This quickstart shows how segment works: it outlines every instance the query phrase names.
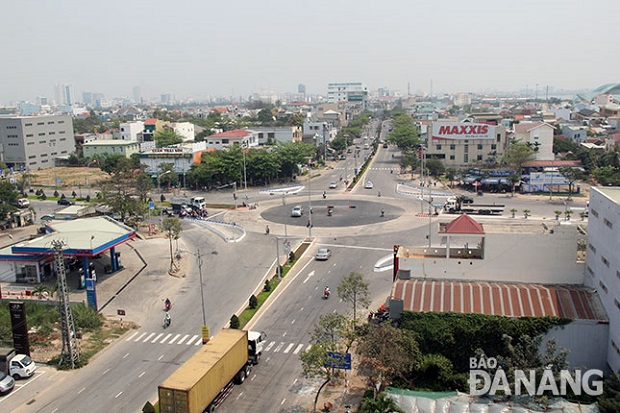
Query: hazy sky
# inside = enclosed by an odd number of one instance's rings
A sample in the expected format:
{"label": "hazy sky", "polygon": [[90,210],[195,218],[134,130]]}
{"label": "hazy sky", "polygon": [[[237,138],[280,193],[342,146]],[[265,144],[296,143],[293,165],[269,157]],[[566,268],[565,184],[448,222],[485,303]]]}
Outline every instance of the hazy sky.
{"label": "hazy sky", "polygon": [[295,92],[299,83],[305,84],[308,93],[326,93],[328,82],[360,81],[372,89],[384,87],[406,93],[409,82],[412,92],[429,91],[432,80],[434,93],[451,92],[515,91],[528,88],[533,96],[537,83],[540,97],[544,88],[594,88],[605,83],[620,82],[620,51],[617,21],[620,11],[619,0],[534,0],[509,1],[493,0],[308,0],[178,0],[174,1],[148,0],[0,0],[0,101],[33,100],[38,96],[52,97],[55,83],[72,83],[76,92],[89,91],[105,93],[106,97],[131,96],[132,86],[141,86],[144,96],[172,93],[177,97],[244,96],[256,91]]}

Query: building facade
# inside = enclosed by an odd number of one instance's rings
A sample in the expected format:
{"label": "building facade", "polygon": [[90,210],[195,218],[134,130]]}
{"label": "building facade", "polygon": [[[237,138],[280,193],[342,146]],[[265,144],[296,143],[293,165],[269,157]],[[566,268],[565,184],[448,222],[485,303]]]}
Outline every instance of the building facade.
{"label": "building facade", "polygon": [[120,140],[127,141],[137,141],[139,134],[143,133],[144,127],[144,122],[140,121],[131,122],[121,123],[119,126]]}
{"label": "building facade", "polygon": [[252,127],[251,132],[255,133],[258,138],[258,145],[267,145],[274,144],[277,142],[301,142],[303,133],[302,128],[297,126],[283,126],[277,127]]}
{"label": "building facade", "polygon": [[206,146],[209,149],[221,150],[229,148],[236,144],[238,144],[244,147],[254,147],[259,145],[258,133],[254,131],[241,129],[234,130],[213,134],[205,138]]}
{"label": "building facade", "polygon": [[193,123],[187,122],[178,122],[174,123],[169,124],[173,129],[176,134],[182,137],[184,142],[193,141],[195,137],[195,127]]}
{"label": "building facade", "polygon": [[349,104],[358,104],[365,108],[368,100],[368,88],[360,82],[349,82],[345,83],[328,83],[328,103],[335,104],[341,102],[345,102]]}
{"label": "building facade", "polygon": [[32,116],[0,117],[0,130],[1,160],[11,167],[34,170],[50,168],[55,166],[56,158],[65,158],[75,151],[75,142],[71,115],[45,115],[43,116]]}
{"label": "building facade", "polygon": [[97,140],[92,142],[84,143],[82,146],[84,157],[88,159],[95,155],[105,155],[120,154],[128,158],[135,153],[139,153],[140,147],[140,143],[136,141],[108,140]]}
{"label": "building facade", "polygon": [[465,167],[483,163],[490,159],[500,159],[506,149],[506,131],[503,126],[483,123],[448,121],[434,121],[428,129],[427,148],[424,155],[426,159],[439,159],[448,167]]}
{"label": "building facade", "polygon": [[584,284],[592,288],[598,294],[607,313],[610,327],[607,349],[607,362],[611,370],[615,372],[620,371],[620,256],[618,252],[620,248],[620,187],[592,187],[590,195],[589,215],[587,231],[588,237],[586,263],[584,275]]}
{"label": "building facade", "polygon": [[527,122],[514,125],[515,138],[522,143],[525,143],[531,146],[535,151],[535,159],[541,161],[554,160],[555,156],[553,152],[553,141],[554,127],[544,122]]}

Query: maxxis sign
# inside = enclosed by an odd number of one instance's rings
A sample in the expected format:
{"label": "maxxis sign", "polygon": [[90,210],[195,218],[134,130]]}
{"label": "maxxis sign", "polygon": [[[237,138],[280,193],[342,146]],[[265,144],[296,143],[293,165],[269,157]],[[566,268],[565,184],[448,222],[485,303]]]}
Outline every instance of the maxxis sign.
{"label": "maxxis sign", "polygon": [[482,123],[471,123],[449,122],[434,122],[432,126],[432,140],[476,140],[480,139],[493,140],[495,136],[495,132],[496,126]]}

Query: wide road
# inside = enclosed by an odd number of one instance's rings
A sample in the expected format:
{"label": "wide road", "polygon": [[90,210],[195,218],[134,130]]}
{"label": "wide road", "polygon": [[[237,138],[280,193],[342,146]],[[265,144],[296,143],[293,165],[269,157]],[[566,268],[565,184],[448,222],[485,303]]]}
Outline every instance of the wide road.
{"label": "wide road", "polygon": [[[202,270],[205,294],[206,320],[212,331],[217,331],[225,325],[232,314],[236,313],[262,279],[274,259],[271,245],[265,244],[263,235],[249,233],[241,242],[227,244],[207,230],[196,225],[185,223],[186,228],[182,233],[182,240],[187,249],[183,259],[190,260],[193,268],[185,279],[173,279],[160,270],[146,270],[119,295],[116,302],[120,308],[124,303],[139,302],[140,310],[144,316],[144,321],[138,329],[130,332],[106,349],[82,369],[68,374],[59,374],[54,377],[58,381],[19,408],[8,403],[6,411],[31,412],[139,412],[147,400],[155,400],[158,385],[199,348],[202,317],[199,276],[192,253],[200,249],[203,260]],[[164,296],[169,296],[173,304],[171,311],[172,323],[168,329],[162,329]]]}

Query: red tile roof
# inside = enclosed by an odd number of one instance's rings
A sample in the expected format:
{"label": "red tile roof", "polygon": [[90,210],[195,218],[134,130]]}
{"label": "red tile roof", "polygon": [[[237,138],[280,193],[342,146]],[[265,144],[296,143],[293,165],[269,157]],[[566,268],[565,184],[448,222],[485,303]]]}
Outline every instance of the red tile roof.
{"label": "red tile roof", "polygon": [[537,160],[535,161],[530,161],[523,164],[524,167],[575,167],[582,166],[581,161],[577,160],[552,160],[554,161],[546,160]]}
{"label": "red tile roof", "polygon": [[445,229],[445,233],[450,234],[484,234],[484,230],[481,224],[477,222],[467,214],[463,214],[458,217],[446,225]]}
{"label": "red tile roof", "polygon": [[232,130],[216,134],[210,135],[209,138],[214,137],[233,137],[242,138],[247,136],[251,134],[249,131],[241,129],[234,129],[236,130]]}
{"label": "red tile roof", "polygon": [[155,125],[157,123],[158,119],[156,118],[149,118],[144,121],[145,126],[146,125]]}
{"label": "red tile roof", "polygon": [[534,317],[553,316],[572,319],[593,320],[603,322],[609,321],[597,294],[581,286],[518,284],[421,280],[397,280],[393,287],[392,298],[403,300],[403,307],[405,311],[426,312],[444,312],[473,313],[514,317],[530,316]]}

